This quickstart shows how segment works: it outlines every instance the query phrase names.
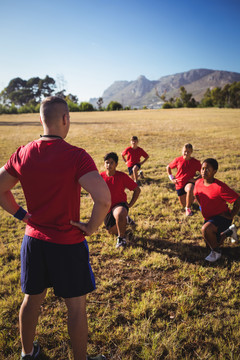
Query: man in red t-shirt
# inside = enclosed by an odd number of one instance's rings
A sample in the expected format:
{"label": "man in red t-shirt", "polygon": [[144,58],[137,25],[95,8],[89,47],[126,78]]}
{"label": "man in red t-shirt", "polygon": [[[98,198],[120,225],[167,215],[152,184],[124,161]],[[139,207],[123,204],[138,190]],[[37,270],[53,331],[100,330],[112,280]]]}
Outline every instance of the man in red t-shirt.
{"label": "man in red t-shirt", "polygon": [[[138,182],[138,172],[143,164],[145,162],[148,160],[149,156],[142,148],[138,146],[138,137],[136,136],[132,136],[131,141],[131,146],[126,148],[122,153],[122,157],[125,163],[127,163],[129,174],[136,183]],[[143,174],[141,170],[139,175],[143,176]],[[141,157],[145,158],[141,161]]]}
{"label": "man in red t-shirt", "polygon": [[[106,171],[99,173],[107,184],[111,194],[111,207],[108,213],[105,218],[104,222],[107,229],[111,234],[118,235],[116,247],[125,246],[126,242],[125,235],[129,208],[133,206],[137,199],[140,193],[140,189],[136,183],[126,174],[122,172],[116,170],[118,163],[118,157],[116,153],[113,152],[106,154],[104,158]],[[129,203],[127,201],[127,195],[124,190],[127,189],[134,192]]]}
{"label": "man in red t-shirt", "polygon": [[[194,184],[197,179],[194,178],[197,172],[200,172],[201,166],[200,161],[190,156],[192,155],[193,149],[192,144],[188,143],[184,145],[182,152],[182,156],[176,158],[171,162],[167,166],[167,173],[170,179],[175,185],[176,189],[179,199],[180,203],[186,212],[186,216],[190,216],[193,215],[191,208],[194,199],[193,194]],[[174,178],[172,174],[171,170],[177,167],[177,172]]]}
{"label": "man in red t-shirt", "polygon": [[[34,340],[40,306],[46,294],[48,287],[53,287],[55,295],[59,296],[64,298],[68,311],[68,328],[73,350],[74,360],[86,360],[87,334],[86,294],[95,289],[95,282],[88,258],[88,247],[84,235],[90,235],[95,232],[104,219],[110,206],[110,193],[105,183],[100,176],[93,160],[83,149],[70,145],[63,140],[67,135],[70,124],[70,118],[67,104],[63,99],[56,97],[50,97],[43,100],[40,109],[40,120],[44,129],[44,135],[39,139],[17,149],[6,164],[0,170],[0,205],[8,212],[18,219],[27,223],[21,250],[21,286],[25,296],[20,311],[20,331],[22,346],[22,352],[21,359],[35,359],[40,351],[40,347]],[[79,222],[80,212],[80,198],[81,186],[91,194],[94,204],[90,220],[86,223]],[[18,205],[10,190],[20,181],[26,200],[28,212]]]}
{"label": "man in red t-shirt", "polygon": [[[234,243],[237,239],[237,230],[235,225],[231,225],[233,219],[240,209],[240,198],[238,194],[224,183],[214,178],[214,176],[218,169],[218,163],[215,159],[209,158],[202,163],[201,173],[202,178],[196,181],[194,189],[194,194],[201,207],[201,209],[205,222],[202,228],[202,232],[205,240],[212,250],[206,258],[207,261],[213,262],[219,259],[221,255],[219,248],[229,235]],[[234,203],[232,210],[231,211],[226,203]]]}

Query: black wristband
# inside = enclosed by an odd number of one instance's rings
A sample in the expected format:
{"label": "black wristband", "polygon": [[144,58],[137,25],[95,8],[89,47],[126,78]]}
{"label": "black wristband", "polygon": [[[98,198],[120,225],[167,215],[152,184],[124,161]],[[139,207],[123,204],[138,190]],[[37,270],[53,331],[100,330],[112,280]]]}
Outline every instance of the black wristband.
{"label": "black wristband", "polygon": [[13,216],[19,220],[23,220],[23,219],[27,213],[27,211],[26,211],[21,207],[20,206],[18,210]]}

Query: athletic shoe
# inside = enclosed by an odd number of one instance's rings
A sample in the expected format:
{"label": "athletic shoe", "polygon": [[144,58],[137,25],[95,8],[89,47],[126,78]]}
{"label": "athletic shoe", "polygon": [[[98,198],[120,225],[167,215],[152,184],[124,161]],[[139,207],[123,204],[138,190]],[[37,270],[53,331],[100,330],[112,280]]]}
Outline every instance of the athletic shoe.
{"label": "athletic shoe", "polygon": [[238,241],[237,229],[235,225],[236,224],[232,224],[229,228],[230,231],[231,229],[232,233],[232,234],[230,238],[231,238],[231,242],[234,243],[237,241]]}
{"label": "athletic shoe", "polygon": [[103,355],[96,355],[98,356],[94,357],[87,356],[87,360],[106,360],[106,357]]}
{"label": "athletic shoe", "polygon": [[221,253],[215,252],[217,251],[212,250],[210,253],[205,259],[206,260],[210,262],[214,262],[221,258]]}
{"label": "athletic shoe", "polygon": [[193,213],[190,208],[185,207],[187,208],[185,208],[186,212],[186,216],[192,216],[193,214]]}
{"label": "athletic shoe", "polygon": [[133,219],[130,218],[130,216],[127,216],[127,223],[128,225],[135,226],[136,225]]}
{"label": "athletic shoe", "polygon": [[40,347],[37,341],[35,341],[33,342],[34,350],[32,355],[26,355],[22,356],[21,354],[20,360],[29,360],[36,359],[38,356],[40,352]]}
{"label": "athletic shoe", "polygon": [[126,246],[126,239],[118,236],[117,239],[116,249],[117,248],[118,248],[122,246],[122,247]]}
{"label": "athletic shoe", "polygon": [[139,172],[140,179],[141,177],[143,179],[144,178],[143,171],[141,169]]}

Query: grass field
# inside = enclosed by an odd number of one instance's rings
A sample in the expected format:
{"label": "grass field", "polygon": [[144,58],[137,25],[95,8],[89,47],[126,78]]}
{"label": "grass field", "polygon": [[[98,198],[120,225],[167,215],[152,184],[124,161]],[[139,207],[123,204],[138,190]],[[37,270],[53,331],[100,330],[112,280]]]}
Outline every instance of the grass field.
{"label": "grass field", "polygon": [[[184,143],[191,142],[194,147],[193,155],[200,160],[213,156],[219,161],[219,170],[216,177],[240,193],[240,110],[220,109],[176,109],[171,110],[150,110],[115,112],[71,113],[71,126],[67,141],[75,145],[85,148],[95,160],[99,170],[103,171],[103,156],[110,151],[115,151],[120,156],[118,170],[127,171],[121,157],[121,151],[128,146],[132,135],[138,135],[142,147],[149,153],[150,159],[143,165],[144,177],[140,198],[129,214],[138,223],[133,237],[124,251],[115,249],[115,238],[109,235],[103,227],[88,239],[92,265],[96,278],[97,290],[88,296],[89,337],[88,354],[104,353],[108,360],[145,360],[212,359],[232,360],[240,359],[240,265],[240,248],[238,244],[225,243],[222,258],[212,266],[203,260],[208,253],[201,235],[202,215],[196,210],[193,217],[185,219],[175,192],[166,175],[166,166],[174,157],[179,156]],[[18,325],[18,312],[22,299],[20,287],[20,265],[19,256],[21,240],[24,233],[24,225],[0,209],[0,243],[1,265],[0,304],[0,359],[14,360],[19,358],[20,348]],[[55,297],[50,289],[42,307],[36,335],[44,351],[40,359],[72,360],[66,325],[66,311],[62,300]],[[0,116],[0,167],[4,164],[17,147],[39,137],[42,132],[38,114]],[[83,221],[89,217],[92,203],[89,195],[83,192],[81,217]],[[18,184],[13,191],[20,205],[26,205],[21,189]],[[238,215],[235,219],[236,226],[240,227],[240,219]]]}

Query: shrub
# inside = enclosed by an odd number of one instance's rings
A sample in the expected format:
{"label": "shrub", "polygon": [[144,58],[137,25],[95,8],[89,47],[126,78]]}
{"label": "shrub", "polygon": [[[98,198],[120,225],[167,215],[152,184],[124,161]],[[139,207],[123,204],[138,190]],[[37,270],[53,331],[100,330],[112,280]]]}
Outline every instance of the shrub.
{"label": "shrub", "polygon": [[121,110],[123,109],[122,105],[118,102],[114,101],[112,101],[108,104],[107,109],[107,111],[112,111]]}
{"label": "shrub", "polygon": [[94,111],[94,108],[92,104],[88,102],[81,102],[80,107],[80,111]]}

